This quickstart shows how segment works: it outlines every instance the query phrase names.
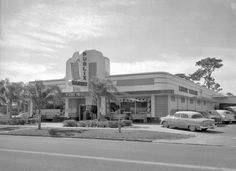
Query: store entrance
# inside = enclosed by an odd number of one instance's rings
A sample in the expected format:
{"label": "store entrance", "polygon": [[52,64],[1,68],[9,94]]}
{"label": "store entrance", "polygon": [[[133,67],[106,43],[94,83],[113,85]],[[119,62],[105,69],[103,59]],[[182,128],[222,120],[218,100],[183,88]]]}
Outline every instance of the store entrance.
{"label": "store entrance", "polygon": [[80,120],[90,120],[97,119],[97,106],[93,105],[80,105]]}

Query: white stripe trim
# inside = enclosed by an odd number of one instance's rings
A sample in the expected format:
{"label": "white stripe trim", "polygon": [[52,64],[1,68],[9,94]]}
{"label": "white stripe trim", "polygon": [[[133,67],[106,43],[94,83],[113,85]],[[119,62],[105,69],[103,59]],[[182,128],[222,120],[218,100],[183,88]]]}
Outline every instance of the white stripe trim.
{"label": "white stripe trim", "polygon": [[188,165],[184,164],[169,163],[157,162],[153,162],[137,160],[122,159],[116,158],[108,158],[104,157],[88,156],[71,154],[53,153],[44,152],[30,151],[21,150],[9,149],[1,149],[0,147],[0,151],[5,152],[25,153],[28,154],[44,155],[51,156],[64,157],[77,158],[94,160],[98,160],[116,162],[130,163],[137,164],[153,165],[160,166],[174,167],[185,168],[194,169],[205,170],[224,171],[235,171],[235,169],[227,168],[223,168],[207,166]]}

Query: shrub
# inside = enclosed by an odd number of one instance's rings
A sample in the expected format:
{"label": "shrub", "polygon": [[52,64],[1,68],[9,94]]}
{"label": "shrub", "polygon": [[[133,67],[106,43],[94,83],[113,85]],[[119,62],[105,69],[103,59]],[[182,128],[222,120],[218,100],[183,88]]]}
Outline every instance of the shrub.
{"label": "shrub", "polygon": [[57,132],[59,132],[55,129],[49,129],[48,131],[51,136],[57,136],[58,135]]}
{"label": "shrub", "polygon": [[89,125],[87,121],[79,121],[78,124],[79,127],[88,127],[88,125]]}
{"label": "shrub", "polygon": [[107,121],[102,121],[98,122],[98,125],[96,126],[101,127],[109,127],[109,122]]}
{"label": "shrub", "polygon": [[[79,127],[99,127],[103,128],[107,127],[114,128],[118,128],[118,125],[119,121],[112,121],[104,120],[100,121],[96,120],[80,120],[82,121],[78,121],[78,123],[77,123]],[[122,128],[124,126],[130,126],[132,125],[132,121],[128,120],[122,120],[120,124],[121,124]]]}
{"label": "shrub", "polygon": [[125,126],[132,126],[132,121],[130,120],[122,120],[122,125]]}
{"label": "shrub", "polygon": [[9,123],[9,121],[7,120],[0,120],[0,125],[8,125]]}
{"label": "shrub", "polygon": [[118,128],[118,121],[109,121],[108,124],[110,128]]}
{"label": "shrub", "polygon": [[38,122],[38,118],[29,118],[28,121],[29,124],[34,124]]}
{"label": "shrub", "polygon": [[63,122],[63,126],[66,127],[77,127],[78,126],[76,121],[74,120],[66,120]]}
{"label": "shrub", "polygon": [[91,120],[90,123],[90,127],[97,127],[98,125],[98,120]]}
{"label": "shrub", "polygon": [[21,119],[11,119],[8,121],[9,125],[23,125],[27,122],[25,120]]}

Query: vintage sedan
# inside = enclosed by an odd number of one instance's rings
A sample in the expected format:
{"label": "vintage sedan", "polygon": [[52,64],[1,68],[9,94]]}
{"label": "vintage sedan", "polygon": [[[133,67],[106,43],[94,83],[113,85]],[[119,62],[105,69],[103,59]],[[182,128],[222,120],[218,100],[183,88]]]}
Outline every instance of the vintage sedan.
{"label": "vintage sedan", "polygon": [[163,127],[172,128],[183,128],[191,130],[189,131],[193,131],[200,130],[205,131],[208,129],[213,129],[216,127],[213,119],[208,119],[203,117],[199,112],[191,111],[179,111],[175,113],[173,114],[175,115],[169,115],[165,117],[161,117],[161,125],[162,123]]}
{"label": "vintage sedan", "polygon": [[215,121],[215,124],[221,124],[222,122],[221,116],[215,111],[214,113],[212,109],[211,111],[199,111],[199,114],[200,112],[203,116],[203,117],[207,118],[212,119]]}

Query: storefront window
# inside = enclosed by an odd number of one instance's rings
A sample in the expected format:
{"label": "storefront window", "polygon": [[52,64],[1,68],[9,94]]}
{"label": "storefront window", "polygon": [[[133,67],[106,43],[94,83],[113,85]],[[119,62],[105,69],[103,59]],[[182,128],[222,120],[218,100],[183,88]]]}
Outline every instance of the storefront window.
{"label": "storefront window", "polygon": [[149,97],[134,97],[130,98],[124,98],[120,99],[120,107],[121,113],[128,113],[135,114],[146,113],[150,113],[151,111],[151,98]]}

